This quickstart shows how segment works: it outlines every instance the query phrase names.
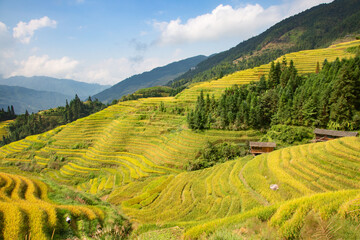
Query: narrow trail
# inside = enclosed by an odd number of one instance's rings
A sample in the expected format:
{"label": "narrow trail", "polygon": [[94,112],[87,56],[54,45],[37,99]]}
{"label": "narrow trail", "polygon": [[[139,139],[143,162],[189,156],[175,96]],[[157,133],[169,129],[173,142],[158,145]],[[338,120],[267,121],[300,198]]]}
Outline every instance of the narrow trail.
{"label": "narrow trail", "polygon": [[252,189],[246,181],[246,180],[243,175],[243,172],[245,168],[246,164],[242,167],[242,168],[239,174],[239,177],[241,181],[244,185],[246,189],[250,191],[251,195],[256,199],[262,204],[265,206],[270,206],[271,204],[261,195]]}

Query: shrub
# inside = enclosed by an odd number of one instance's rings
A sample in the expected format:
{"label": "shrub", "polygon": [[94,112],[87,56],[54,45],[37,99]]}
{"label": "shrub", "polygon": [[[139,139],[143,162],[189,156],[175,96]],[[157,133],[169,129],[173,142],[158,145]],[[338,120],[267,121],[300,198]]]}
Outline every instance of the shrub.
{"label": "shrub", "polygon": [[244,156],[248,154],[248,146],[239,145],[231,142],[224,142],[216,144],[212,142],[208,142],[205,148],[199,151],[197,158],[188,162],[186,168],[190,171],[197,170],[213,166],[218,163],[222,163],[234,159],[234,158]]}
{"label": "shrub", "polygon": [[275,141],[276,142],[278,146],[285,146],[301,144],[308,143],[314,137],[313,132],[314,131],[310,128],[299,126],[276,125],[275,126],[274,124],[268,131],[260,140],[261,141],[267,141],[271,142]]}

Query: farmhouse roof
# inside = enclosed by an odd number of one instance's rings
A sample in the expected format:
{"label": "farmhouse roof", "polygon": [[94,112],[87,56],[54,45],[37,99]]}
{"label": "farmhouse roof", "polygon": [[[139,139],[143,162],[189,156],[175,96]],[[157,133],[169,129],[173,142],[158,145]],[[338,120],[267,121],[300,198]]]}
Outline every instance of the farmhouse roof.
{"label": "farmhouse roof", "polygon": [[358,134],[358,132],[341,131],[332,130],[320,129],[316,128],[314,131],[315,134],[318,134],[332,136],[340,137],[357,136]]}
{"label": "farmhouse roof", "polygon": [[274,142],[250,142],[250,147],[276,147],[276,143]]}

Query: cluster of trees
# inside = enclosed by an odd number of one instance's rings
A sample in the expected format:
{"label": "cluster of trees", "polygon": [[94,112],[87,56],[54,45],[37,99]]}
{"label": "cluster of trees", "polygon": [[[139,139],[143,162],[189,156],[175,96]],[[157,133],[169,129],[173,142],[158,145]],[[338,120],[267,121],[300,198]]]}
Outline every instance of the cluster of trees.
{"label": "cluster of trees", "polygon": [[266,79],[263,75],[258,82],[234,87],[226,90],[219,100],[200,94],[197,101],[195,109],[188,114],[188,124],[191,129],[203,129],[214,128],[235,130],[252,128],[263,129],[278,124],[305,126],[311,126],[342,130],[352,130],[359,129],[360,123],[360,81],[360,56],[346,60],[337,60],[331,63],[325,60],[321,69],[317,66],[316,73],[302,76],[299,75],[292,61],[288,65],[285,57],[282,62],[273,63]]}
{"label": "cluster of trees", "polygon": [[235,143],[231,142],[224,142],[218,143],[212,142],[208,142],[204,149],[200,150],[196,158],[188,162],[186,168],[187,170],[192,171],[210,167],[216,165],[217,163],[221,163],[243,156],[247,155],[249,151],[249,147],[248,144],[244,145],[239,145]]}
{"label": "cluster of trees", "polygon": [[19,140],[31,135],[38,134],[51,130],[58,126],[74,121],[78,119],[99,111],[105,108],[107,106],[97,100],[93,101],[90,96],[86,102],[82,102],[76,94],[74,99],[70,101],[70,105],[66,100],[66,106],[48,110],[42,112],[29,114],[27,110],[25,114],[18,115],[14,121],[8,127],[9,131],[9,135],[7,137],[3,136],[0,146],[7,144],[11,142]]}
{"label": "cluster of trees", "polygon": [[139,90],[134,93],[124,96],[119,100],[122,101],[136,100],[140,98],[159,97],[167,97],[173,94],[174,89],[164,86],[155,86],[157,87],[153,87],[142,89]]}
{"label": "cluster of trees", "polygon": [[6,112],[3,108],[0,110],[0,121],[2,121],[11,120],[16,118],[16,116],[13,105],[11,105],[11,108],[9,105]]}
{"label": "cluster of trees", "polygon": [[279,147],[283,147],[296,145],[309,143],[314,137],[313,130],[310,128],[302,126],[297,126],[285,125],[277,124],[279,125],[274,125],[270,127],[271,128],[267,130],[266,134],[261,137],[260,142],[276,142],[278,148]]}
{"label": "cluster of trees", "polygon": [[74,99],[70,101],[70,105],[66,100],[66,104],[65,108],[61,108],[61,107],[57,110],[62,116],[63,120],[67,123],[74,121],[80,118],[84,117],[102,110],[107,106],[101,102],[97,99],[96,98],[94,102],[90,96],[86,102],[82,102],[76,94]]}

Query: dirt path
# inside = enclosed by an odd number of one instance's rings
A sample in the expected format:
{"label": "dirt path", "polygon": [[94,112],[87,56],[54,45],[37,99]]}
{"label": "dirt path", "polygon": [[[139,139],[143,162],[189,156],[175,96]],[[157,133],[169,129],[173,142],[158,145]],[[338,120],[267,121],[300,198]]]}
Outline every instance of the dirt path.
{"label": "dirt path", "polygon": [[246,180],[243,175],[244,167],[245,169],[246,163],[242,168],[239,174],[239,177],[242,182],[247,190],[249,190],[252,196],[259,202],[265,206],[269,206],[270,204],[264,197],[255,191],[250,187],[246,181]]}

